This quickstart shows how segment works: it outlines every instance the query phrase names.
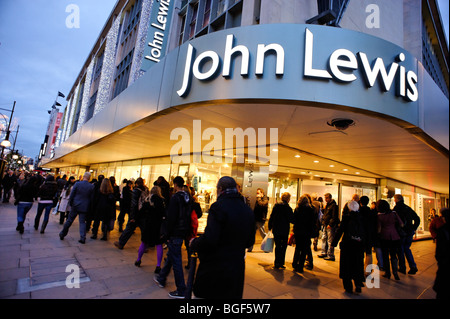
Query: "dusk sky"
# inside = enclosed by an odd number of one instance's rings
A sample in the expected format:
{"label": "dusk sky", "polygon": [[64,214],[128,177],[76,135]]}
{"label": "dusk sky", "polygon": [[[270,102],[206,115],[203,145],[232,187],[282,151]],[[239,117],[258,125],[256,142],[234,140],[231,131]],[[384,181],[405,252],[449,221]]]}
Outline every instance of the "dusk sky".
{"label": "dusk sky", "polygon": [[[13,102],[17,101],[13,118],[12,127],[14,131],[20,126],[16,147],[21,153],[34,159],[38,154],[46,132],[49,119],[48,111],[52,106],[59,91],[67,96],[89,53],[117,0],[0,0],[0,108],[12,110]],[[65,10],[69,4],[75,4],[80,10],[80,28],[67,28],[66,20],[70,13]],[[439,0],[442,18],[446,30],[448,43],[449,7],[449,0]],[[58,97],[61,113],[67,104],[66,100]],[[2,114],[9,117],[11,112],[0,110]],[[0,122],[6,123],[0,115]]]}

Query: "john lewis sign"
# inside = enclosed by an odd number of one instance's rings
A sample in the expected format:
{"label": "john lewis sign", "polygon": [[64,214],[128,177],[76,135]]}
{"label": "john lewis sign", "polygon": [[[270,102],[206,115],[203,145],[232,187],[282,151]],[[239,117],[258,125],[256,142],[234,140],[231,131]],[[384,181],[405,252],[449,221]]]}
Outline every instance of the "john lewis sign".
{"label": "john lewis sign", "polygon": [[[189,94],[192,81],[213,81],[220,72],[223,79],[232,80],[232,65],[241,72],[239,76],[250,81],[251,75],[255,75],[255,81],[261,81],[266,72],[271,72],[280,80],[289,72],[296,74],[299,79],[308,80],[330,81],[351,86],[353,81],[362,81],[368,90],[377,86],[380,93],[395,91],[396,96],[408,102],[418,101],[417,74],[406,61],[404,50],[400,49],[389,59],[384,59],[370,50],[361,50],[353,51],[345,48],[345,42],[341,42],[342,48],[331,50],[327,44],[327,39],[314,34],[310,27],[305,27],[303,37],[303,49],[287,53],[283,45],[279,43],[259,43],[253,47],[245,45],[239,43],[240,38],[233,34],[233,29],[229,30],[222,51],[213,50],[199,51],[193,43],[188,43],[181,88],[176,93],[181,97],[185,97]],[[270,68],[265,66],[268,56],[272,56],[274,67]],[[303,67],[302,73],[298,68],[289,67],[291,65],[298,65],[299,59]],[[256,66],[251,71],[250,62],[254,58]],[[297,63],[291,63],[287,56],[291,59],[297,59]],[[236,61],[239,57],[240,63],[240,69]],[[326,66],[320,69],[319,65]],[[352,42],[351,38],[346,42]]]}

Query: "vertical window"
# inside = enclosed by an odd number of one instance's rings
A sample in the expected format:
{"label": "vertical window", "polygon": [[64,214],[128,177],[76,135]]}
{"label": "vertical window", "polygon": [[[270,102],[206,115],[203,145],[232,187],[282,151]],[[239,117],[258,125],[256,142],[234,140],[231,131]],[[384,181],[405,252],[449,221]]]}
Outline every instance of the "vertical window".
{"label": "vertical window", "polygon": [[196,3],[193,8],[192,19],[191,17],[190,27],[189,38],[192,38],[195,34],[196,24],[197,20],[198,8],[198,3]]}
{"label": "vertical window", "polygon": [[203,21],[202,28],[207,26],[208,25],[210,20],[211,10],[212,0],[206,0],[204,16]]}
{"label": "vertical window", "polygon": [[182,18],[180,33],[179,38],[179,45],[181,45],[184,41],[184,34],[186,19],[186,14],[184,14]]}

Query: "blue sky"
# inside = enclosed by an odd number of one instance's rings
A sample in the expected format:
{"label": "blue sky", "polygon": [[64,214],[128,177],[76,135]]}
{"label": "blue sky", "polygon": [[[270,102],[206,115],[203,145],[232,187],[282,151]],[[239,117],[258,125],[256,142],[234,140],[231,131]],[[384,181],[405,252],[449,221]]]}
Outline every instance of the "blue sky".
{"label": "blue sky", "polygon": [[[59,91],[67,95],[117,0],[0,0],[0,108],[11,109],[14,101],[17,101],[13,123],[20,126],[16,147],[21,153],[34,159],[39,152],[40,146],[43,141],[49,120],[49,116],[47,112],[52,106]],[[66,12],[66,7],[71,4],[76,4],[80,10],[80,28],[70,28],[66,27],[66,20],[70,13]],[[444,25],[447,29],[447,43],[448,33],[449,0],[438,0]],[[67,104],[64,99],[58,98],[62,108]],[[9,116],[9,112],[0,110],[4,114]]]}
{"label": "blue sky", "polygon": [[[13,102],[17,101],[12,123],[20,126],[16,147],[22,154],[34,158],[38,154],[46,132],[49,119],[48,111],[52,106],[59,91],[67,95],[117,0],[0,0],[0,108],[12,109]],[[66,12],[66,7],[70,4],[76,4],[80,10],[80,28],[67,28],[66,21],[71,12]],[[58,98],[62,110],[67,103],[64,99]],[[5,115],[10,116],[9,112],[0,110]]]}

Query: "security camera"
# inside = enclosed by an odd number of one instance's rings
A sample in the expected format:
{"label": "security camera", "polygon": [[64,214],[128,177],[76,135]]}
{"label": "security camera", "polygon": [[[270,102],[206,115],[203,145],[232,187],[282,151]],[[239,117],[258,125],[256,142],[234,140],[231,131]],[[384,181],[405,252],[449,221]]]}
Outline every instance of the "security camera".
{"label": "security camera", "polygon": [[330,121],[332,122],[327,122],[328,125],[333,127],[340,131],[344,131],[345,130],[349,127],[355,125],[355,123],[354,121],[350,119],[346,119],[338,118],[339,119],[334,119]]}

